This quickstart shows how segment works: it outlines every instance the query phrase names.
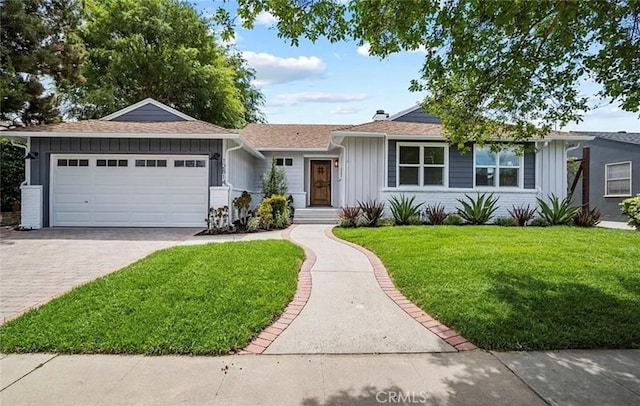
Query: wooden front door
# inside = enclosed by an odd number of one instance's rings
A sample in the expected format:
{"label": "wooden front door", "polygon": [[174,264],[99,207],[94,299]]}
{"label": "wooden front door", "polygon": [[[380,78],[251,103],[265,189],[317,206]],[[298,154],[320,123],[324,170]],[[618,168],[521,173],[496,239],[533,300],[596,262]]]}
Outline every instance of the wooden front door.
{"label": "wooden front door", "polygon": [[315,206],[331,206],[331,160],[312,160],[310,163],[310,205]]}

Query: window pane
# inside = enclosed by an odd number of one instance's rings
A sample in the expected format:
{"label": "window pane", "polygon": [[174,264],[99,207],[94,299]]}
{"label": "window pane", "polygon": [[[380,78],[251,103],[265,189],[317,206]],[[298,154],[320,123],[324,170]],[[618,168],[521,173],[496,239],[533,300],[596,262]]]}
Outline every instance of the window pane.
{"label": "window pane", "polygon": [[185,166],[188,167],[195,167],[195,161],[193,160],[186,160],[185,162]]}
{"label": "window pane", "polygon": [[609,165],[607,168],[607,179],[622,179],[630,177],[630,164],[628,163],[623,164]]}
{"label": "window pane", "polygon": [[419,156],[420,152],[420,147],[414,147],[400,146],[400,164],[419,164],[420,162]]}
{"label": "window pane", "polygon": [[155,167],[156,165],[156,160],[146,160],[146,166],[149,167]]}
{"label": "window pane", "polygon": [[123,167],[127,167],[128,165],[128,160],[119,160],[118,162],[118,166]]}
{"label": "window pane", "polygon": [[135,166],[138,167],[145,167],[145,160],[135,160]]}
{"label": "window pane", "polygon": [[185,165],[185,161],[183,160],[175,160],[174,162],[174,166],[177,167],[184,167]]}
{"label": "window pane", "polygon": [[444,180],[443,173],[444,169],[436,167],[424,167],[424,185],[444,185],[443,178]]}
{"label": "window pane", "polygon": [[424,147],[424,164],[440,164],[444,165],[444,147]]}
{"label": "window pane", "polygon": [[71,159],[68,161],[68,165],[70,166],[74,166],[74,167],[78,166],[78,160],[76,159]]}
{"label": "window pane", "polygon": [[117,160],[107,160],[107,166],[112,167],[118,166],[117,165]]}
{"label": "window pane", "polygon": [[509,150],[504,150],[500,152],[499,158],[500,166],[517,167],[519,166],[520,158],[516,155],[512,149],[507,149]]}
{"label": "window pane", "polygon": [[196,167],[205,167],[205,161],[203,160],[196,160]]}
{"label": "window pane", "polygon": [[495,155],[490,149],[486,148],[477,148],[475,153],[476,165],[481,166],[495,166]]}
{"label": "window pane", "polygon": [[97,166],[100,167],[105,167],[106,165],[106,160],[102,160],[101,159],[97,160]]}
{"label": "window pane", "polygon": [[283,158],[276,158],[276,166],[283,166],[284,162]]}
{"label": "window pane", "polygon": [[499,185],[506,187],[518,187],[518,174],[519,170],[515,168],[500,168],[500,181]]}
{"label": "window pane", "polygon": [[419,185],[419,167],[399,167],[399,185]]}
{"label": "window pane", "polygon": [[630,186],[630,180],[612,180],[607,182],[607,195],[631,195]]}
{"label": "window pane", "polygon": [[476,168],[476,186],[494,186],[495,184],[494,178],[495,170],[494,168]]}
{"label": "window pane", "polygon": [[57,166],[67,166],[67,160],[65,159],[58,159],[57,164]]}
{"label": "window pane", "polygon": [[166,167],[167,165],[167,161],[165,160],[157,160],[157,166],[160,167]]}
{"label": "window pane", "polygon": [[79,166],[84,167],[88,167],[88,160],[86,159],[82,159],[80,160],[79,161]]}
{"label": "window pane", "polygon": [[285,161],[285,166],[289,166],[289,167],[293,166],[293,159],[291,158],[286,158]]}

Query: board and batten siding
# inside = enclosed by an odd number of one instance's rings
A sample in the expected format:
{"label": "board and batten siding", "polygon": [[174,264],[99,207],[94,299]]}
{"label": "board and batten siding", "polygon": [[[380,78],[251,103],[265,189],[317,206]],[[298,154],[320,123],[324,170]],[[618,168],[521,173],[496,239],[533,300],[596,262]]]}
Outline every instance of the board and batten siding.
{"label": "board and batten siding", "polygon": [[561,199],[567,197],[567,167],[565,145],[565,141],[550,141],[544,142],[536,155],[536,164],[538,179],[538,186],[543,199],[547,200],[552,193]]}
{"label": "board and batten siding", "polygon": [[345,182],[343,202],[345,206],[356,206],[360,200],[363,202],[372,199],[380,199],[380,190],[384,185],[385,151],[383,138],[363,137],[346,137],[343,143],[345,150],[346,158],[341,165],[344,165],[344,176],[343,181]]}
{"label": "board and batten siding", "polygon": [[[37,159],[30,160],[31,170],[31,185],[43,185],[43,226],[47,227],[49,223],[50,155],[59,153],[80,154],[141,154],[168,155],[172,154],[189,155],[211,155],[216,152],[222,155],[222,139],[168,139],[108,138],[40,137],[31,137],[31,151],[39,153]],[[221,168],[221,161],[209,160],[209,186],[218,186],[222,185]]]}
{"label": "board and batten siding", "polygon": [[259,202],[254,196],[260,193],[260,188],[255,189],[255,168],[263,161],[253,156],[244,149],[240,149],[229,152],[229,161],[227,165],[228,180],[234,188],[231,191],[231,198],[233,199],[241,195],[243,191],[249,192],[252,196],[251,208],[253,209]]}
{"label": "board and batten siding", "polygon": [[[449,188],[464,188],[473,189],[474,181],[474,161],[472,148],[465,152],[461,151],[454,144],[449,147],[448,171],[449,179],[448,184]],[[388,140],[388,153],[387,187],[396,187],[397,177],[397,143],[400,141],[392,140]],[[535,189],[535,169],[536,165],[534,152],[526,152],[524,155],[524,182],[523,189]],[[401,143],[428,143],[430,142],[439,143],[434,141],[408,140]]]}
{"label": "board and batten siding", "polygon": [[155,122],[162,121],[186,121],[186,120],[166,110],[149,103],[123,114],[111,120],[112,121],[130,121],[141,122],[151,121]]}

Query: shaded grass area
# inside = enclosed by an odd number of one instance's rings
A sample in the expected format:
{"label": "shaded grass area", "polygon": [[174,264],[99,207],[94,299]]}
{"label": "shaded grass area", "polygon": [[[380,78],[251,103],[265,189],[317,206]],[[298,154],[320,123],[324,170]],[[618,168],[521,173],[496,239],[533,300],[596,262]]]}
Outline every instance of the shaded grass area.
{"label": "shaded grass area", "polygon": [[400,291],[411,301],[482,348],[502,350],[527,350],[585,348],[640,348],[640,233],[630,231],[563,227],[528,228],[486,226],[416,226],[369,229],[333,229],[337,236],[370,249],[382,260]]}
{"label": "shaded grass area", "polygon": [[260,331],[282,312],[295,293],[297,282],[297,275],[304,257],[303,249],[289,242],[266,240],[176,247],[158,251],[127,267],[76,289],[0,327],[0,352],[124,353],[165,354],[222,354],[242,348]]}

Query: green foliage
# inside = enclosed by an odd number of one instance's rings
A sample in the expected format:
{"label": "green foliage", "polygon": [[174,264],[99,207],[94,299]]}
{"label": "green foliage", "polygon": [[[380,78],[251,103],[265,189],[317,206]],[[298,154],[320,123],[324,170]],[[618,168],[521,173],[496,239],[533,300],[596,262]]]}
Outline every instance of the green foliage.
{"label": "green foliage", "polygon": [[361,211],[361,209],[358,205],[357,207],[343,207],[340,217],[340,226],[349,228],[350,227],[357,227]]}
{"label": "green foliage", "polygon": [[588,211],[584,206],[573,218],[572,222],[575,226],[582,227],[594,227],[600,223],[601,213],[598,208],[594,208]]}
{"label": "green foliage", "polygon": [[231,227],[229,223],[229,210],[228,206],[224,206],[216,208],[210,208],[208,214],[207,218],[205,220],[207,224],[207,232],[214,234],[230,231]]}
{"label": "green foliage", "polygon": [[396,196],[392,196],[390,200],[389,199],[391,213],[396,225],[411,225],[420,223],[420,209],[423,204],[419,204],[415,202],[415,196],[407,197],[403,194]]}
{"label": "green foliage", "polygon": [[556,195],[552,194],[550,198],[551,204],[547,204],[544,200],[537,198],[538,204],[538,214],[550,225],[565,225],[570,224],[576,215],[581,209],[581,207],[574,205],[568,197],[561,201]]}
{"label": "green foliage", "polygon": [[640,230],[640,194],[637,194],[635,197],[629,198],[620,203],[621,211],[622,209],[623,214],[629,217],[628,225],[635,227],[638,230]]}
{"label": "green foliage", "polygon": [[537,227],[547,227],[550,225],[548,221],[542,218],[535,218],[530,222],[530,226]]}
{"label": "green foliage", "polygon": [[263,101],[262,95],[251,83],[255,74],[238,55],[216,43],[216,35],[208,19],[199,14],[189,2],[170,0],[85,0],[81,35],[88,51],[87,63],[82,65],[82,72],[87,81],[64,92],[72,115],[78,118],[98,118],[148,97],[155,99],[199,119],[227,127],[238,128],[243,126],[247,120],[258,120],[259,108]]}
{"label": "green foliage", "polygon": [[264,198],[261,202],[257,209],[256,215],[259,218],[260,228],[267,230],[271,229],[274,225],[274,220],[273,210],[271,204],[271,198]]}
{"label": "green foliage", "polygon": [[368,227],[377,227],[384,214],[384,210],[385,204],[374,199],[366,202],[357,202],[362,212],[361,221],[363,226]]}
{"label": "green foliage", "polygon": [[82,80],[79,69],[85,54],[83,45],[77,34],[80,19],[79,12],[79,1],[29,0],[5,0],[0,3],[0,37],[1,41],[0,54],[0,94],[2,98],[0,113],[0,121],[8,122],[6,126],[43,124],[61,120],[55,93],[46,90],[41,79],[46,76],[51,79],[54,86],[61,90],[72,84],[80,84]]}
{"label": "green foliage", "polygon": [[259,230],[261,225],[261,221],[260,217],[254,216],[253,216],[248,220],[246,228],[247,233],[248,232],[255,232]]}
{"label": "green foliage", "polygon": [[526,205],[522,205],[518,207],[514,206],[511,210],[508,210],[508,212],[515,221],[518,226],[526,226],[529,221],[535,216],[536,210],[535,208],[531,209],[529,205],[525,206]]}
{"label": "green foliage", "polygon": [[[314,41],[324,37],[333,42],[351,39],[360,44],[369,44],[369,54],[383,58],[401,52],[423,50],[425,55],[420,79],[412,81],[410,89],[428,94],[423,107],[443,120],[446,137],[462,147],[467,141],[492,142],[498,129],[502,136],[522,140],[545,134],[556,125],[562,126],[579,119],[591,107],[579,90],[580,81],[588,78],[603,86],[600,96],[604,99],[619,101],[622,109],[636,112],[640,107],[640,72],[637,62],[640,58],[639,6],[637,1],[537,1],[534,8],[528,1],[440,1],[354,0],[347,2],[328,0],[307,1],[239,0],[238,15],[245,27],[252,27],[259,12],[269,12],[276,17],[278,34],[297,46],[301,37]],[[226,29],[225,34],[230,36],[237,21],[228,11],[220,9],[216,16]]]}
{"label": "green foliage", "polygon": [[276,165],[275,156],[272,160],[270,169],[262,176],[262,190],[264,197],[268,198],[274,195],[286,195],[288,188],[287,184],[286,173],[284,169]]}
{"label": "green foliage", "polygon": [[223,354],[242,349],[261,331],[278,318],[296,291],[298,272],[304,257],[303,249],[289,242],[269,240],[174,247],[158,251],[118,271],[78,287],[70,292],[26,313],[21,317],[0,326],[0,352],[104,353],[111,354],[184,354],[188,355]]}
{"label": "green foliage", "polygon": [[14,203],[20,203],[21,197],[20,184],[24,181],[25,174],[24,169],[25,161],[24,157],[25,153],[23,148],[18,147],[11,145],[10,141],[3,139],[0,142],[0,189],[1,211],[6,212],[11,211]]}
{"label": "green foliage", "polygon": [[260,228],[268,230],[274,227],[277,228],[285,228],[290,224],[291,216],[290,210],[288,204],[288,199],[283,195],[272,195],[271,197],[267,197],[262,200],[257,210],[256,214],[260,220]]}
{"label": "green foliage", "polygon": [[243,226],[247,225],[249,215],[249,211],[251,204],[252,199],[250,194],[246,191],[243,191],[241,195],[233,199],[232,203],[237,213],[240,222]]}
{"label": "green foliage", "polygon": [[457,214],[453,213],[450,213],[446,218],[444,224],[449,225],[461,225],[463,224],[463,220],[461,216]]}
{"label": "green foliage", "polygon": [[495,225],[499,226],[510,227],[517,226],[519,225],[517,221],[514,218],[510,217],[504,217],[502,218],[497,218],[494,222]]}
{"label": "green foliage", "polygon": [[486,224],[493,216],[498,207],[497,206],[498,197],[493,198],[493,194],[486,196],[486,194],[478,194],[476,200],[465,194],[465,197],[468,201],[457,199],[459,203],[461,203],[463,207],[458,209],[458,214],[468,223],[478,225]]}
{"label": "green foliage", "polygon": [[439,204],[434,204],[432,205],[427,205],[425,210],[428,224],[435,225],[444,225],[447,218],[447,214],[443,205]]}

